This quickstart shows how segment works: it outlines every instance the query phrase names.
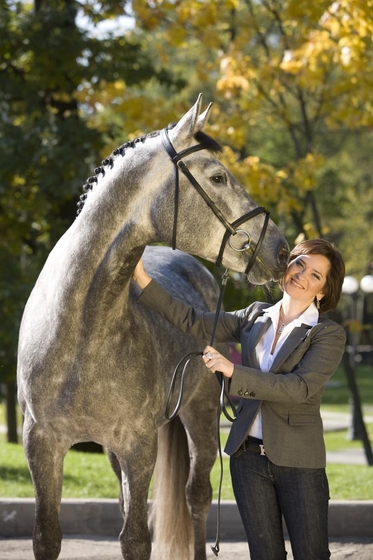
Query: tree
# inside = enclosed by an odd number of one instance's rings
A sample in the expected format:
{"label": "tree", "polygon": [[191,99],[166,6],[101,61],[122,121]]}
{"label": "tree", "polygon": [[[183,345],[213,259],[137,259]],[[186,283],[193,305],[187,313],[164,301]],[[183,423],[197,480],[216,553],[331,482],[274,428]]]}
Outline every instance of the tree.
{"label": "tree", "polygon": [[[371,100],[373,15],[372,0],[308,0],[209,0],[157,0],[119,0],[61,0],[28,2],[0,0],[0,237],[0,302],[7,318],[0,327],[2,365],[0,375],[3,382],[14,377],[15,339],[25,299],[50,249],[75,217],[75,203],[80,187],[98,161],[123,140],[157,128],[180,117],[203,91],[205,99],[215,101],[210,132],[225,145],[225,162],[257,202],[268,207],[274,220],[282,227],[291,244],[300,236],[326,236],[337,243],[345,257],[349,272],[363,275],[371,258],[373,235],[371,230],[372,186],[370,158],[373,146]],[[125,14],[133,16],[133,27],[118,34],[94,35],[95,25]],[[78,14],[87,17],[92,31],[78,27]],[[9,286],[8,273],[17,280]]]}
{"label": "tree", "polygon": [[[0,1],[0,219],[0,304],[2,311],[0,326],[0,383],[7,383],[8,411],[14,423],[14,386],[17,336],[24,304],[46,257],[56,241],[75,218],[77,197],[85,178],[90,175],[97,162],[97,157],[114,135],[112,123],[96,125],[95,118],[99,110],[93,110],[90,101],[95,92],[103,95],[129,85],[143,84],[150,79],[167,79],[167,73],[159,76],[139,40],[128,35],[95,37],[89,31],[80,29],[77,24],[78,9],[82,9],[93,25],[103,16],[96,11],[97,3],[86,1],[81,5],[75,0],[36,0],[32,3],[13,0]],[[124,2],[107,1],[102,6],[104,16],[112,17],[123,11]],[[9,427],[9,438],[13,441],[17,438],[14,424]]]}
{"label": "tree", "polygon": [[[373,108],[370,100],[372,81],[372,47],[373,13],[371,0],[314,1],[296,0],[213,0],[209,3],[193,1],[173,2],[166,0],[155,3],[144,0],[134,0],[133,8],[137,24],[143,30],[158,59],[172,67],[182,68],[189,79],[189,87],[182,95],[194,96],[197,88],[211,91],[216,101],[214,131],[231,150],[227,150],[227,160],[252,194],[272,209],[291,241],[300,236],[327,236],[338,242],[353,267],[354,256],[346,230],[346,217],[351,217],[351,192],[362,201],[360,219],[351,224],[351,229],[356,227],[361,238],[363,217],[370,218],[363,201],[371,187],[368,160],[372,145]],[[361,248],[360,256],[367,264],[372,246],[372,236],[366,226],[369,242]],[[360,151],[354,144],[366,142],[367,150]],[[356,157],[363,165],[359,169],[353,168]],[[352,172],[345,176],[339,171],[342,166]]]}

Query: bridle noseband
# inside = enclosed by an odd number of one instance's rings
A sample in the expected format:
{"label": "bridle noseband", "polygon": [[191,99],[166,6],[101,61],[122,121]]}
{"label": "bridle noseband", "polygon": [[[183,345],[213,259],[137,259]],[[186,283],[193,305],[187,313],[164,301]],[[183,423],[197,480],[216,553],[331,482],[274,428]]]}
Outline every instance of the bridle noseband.
{"label": "bridle noseband", "polygon": [[175,150],[169,138],[168,131],[165,127],[161,132],[161,137],[163,145],[174,164],[175,174],[175,180],[174,217],[172,243],[172,248],[176,249],[177,221],[178,217],[179,195],[179,177],[178,170],[181,170],[206,203],[226,229],[216,262],[216,266],[221,266],[225,248],[230,236],[235,236],[238,231],[246,233],[248,241],[243,248],[236,248],[230,243],[231,248],[236,251],[252,251],[250,235],[244,230],[238,228],[239,225],[249,220],[262,213],[266,214],[265,215],[264,223],[258,240],[245,271],[245,275],[250,271],[254,264],[262,245],[269,221],[269,212],[263,207],[258,207],[239,218],[231,223],[227,219],[194,177],[182,159],[183,158],[193,153],[207,148],[200,144],[185,149],[178,153]]}

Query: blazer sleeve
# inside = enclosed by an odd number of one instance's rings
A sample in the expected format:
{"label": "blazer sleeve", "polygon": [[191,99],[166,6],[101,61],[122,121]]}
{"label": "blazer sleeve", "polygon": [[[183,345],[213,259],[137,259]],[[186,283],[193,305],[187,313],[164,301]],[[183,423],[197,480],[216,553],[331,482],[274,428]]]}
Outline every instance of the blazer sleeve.
{"label": "blazer sleeve", "polygon": [[307,400],[323,388],[328,380],[336,370],[342,358],[345,348],[346,336],[343,327],[329,319],[324,322],[320,323],[311,329],[310,334],[306,339],[301,340],[299,345],[294,349],[284,361],[276,372],[272,371],[266,372],[248,367],[236,365],[230,383],[229,390],[230,394],[239,396],[280,403],[301,403]]}
{"label": "blazer sleeve", "polygon": [[[165,290],[153,279],[139,296],[139,302],[160,314],[164,318],[181,331],[202,340],[209,341],[212,335],[215,318],[215,312],[202,312],[187,304],[175,297]],[[241,325],[245,317],[246,309],[233,312],[220,312],[215,335],[216,342],[240,341],[240,335]]]}

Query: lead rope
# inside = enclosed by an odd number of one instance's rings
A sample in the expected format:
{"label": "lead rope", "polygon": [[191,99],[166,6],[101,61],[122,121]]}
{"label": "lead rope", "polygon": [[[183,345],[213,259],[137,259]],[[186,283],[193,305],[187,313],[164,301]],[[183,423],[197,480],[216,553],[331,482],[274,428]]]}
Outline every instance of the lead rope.
{"label": "lead rope", "polygon": [[[216,534],[215,545],[210,547],[216,557],[219,552],[221,514],[220,516],[221,504],[221,494],[224,471],[223,470],[223,459],[221,446],[220,429],[220,416],[222,411],[226,418],[231,422],[235,421],[236,415],[235,408],[226,390],[226,382],[224,376],[221,372],[214,372],[221,388],[217,415],[217,431],[218,449],[220,468],[220,477],[218,491]],[[202,356],[204,352],[190,352],[180,360],[174,370],[166,402],[165,415],[168,420],[173,420],[178,414],[181,406],[184,388],[184,383],[187,366],[193,357],[198,356]],[[222,280],[220,292],[215,314],[214,323],[210,342],[210,346],[213,346],[215,335],[229,272],[226,268],[222,276]],[[170,413],[170,404],[173,395],[178,374],[181,367],[182,367],[179,393],[176,405],[172,413]],[[229,415],[225,402],[226,398],[233,412],[233,417]]]}
{"label": "lead rope", "polygon": [[[236,415],[235,408],[226,390],[226,381],[223,374],[220,372],[214,372],[217,378],[221,388],[217,417],[217,431],[218,449],[220,469],[220,475],[218,491],[216,528],[216,537],[215,542],[211,549],[215,556],[218,556],[220,549],[219,545],[220,541],[221,511],[221,494],[224,471],[220,432],[220,418],[222,410],[227,419],[231,422],[235,421]],[[228,269],[226,269],[222,277],[222,282],[214,323],[210,344],[210,346],[213,346],[219,315],[228,278]],[[229,414],[224,400],[227,399],[234,415],[232,418]]]}

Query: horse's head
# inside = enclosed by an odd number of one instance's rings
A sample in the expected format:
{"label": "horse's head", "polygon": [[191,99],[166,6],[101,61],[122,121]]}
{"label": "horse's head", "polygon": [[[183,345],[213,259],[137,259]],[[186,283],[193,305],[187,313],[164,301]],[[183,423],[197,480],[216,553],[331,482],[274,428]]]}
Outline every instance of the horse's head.
{"label": "horse's head", "polygon": [[[126,253],[134,248],[139,252],[146,243],[163,242],[231,269],[248,273],[248,279],[257,285],[281,277],[285,271],[288,258],[288,244],[264,208],[258,207],[234,177],[217,158],[216,154],[222,151],[221,146],[203,131],[211,109],[211,103],[205,112],[201,112],[202,99],[201,94],[196,103],[175,126],[138,138],[119,147],[95,170],[96,175],[88,179],[81,200],[78,204],[81,215],[75,226],[81,233],[89,258],[100,258],[103,253],[110,257],[113,269],[120,269]],[[88,249],[95,244],[96,250],[94,254]],[[79,239],[74,230],[72,234],[75,239]]]}
{"label": "horse's head", "polygon": [[260,284],[281,277],[286,269],[289,248],[287,242],[276,225],[270,220],[265,209],[257,206],[244,189],[214,154],[222,150],[219,144],[203,132],[211,110],[211,105],[201,114],[202,97],[200,94],[196,103],[172,129],[162,131],[162,143],[170,158],[167,168],[174,166],[173,174],[169,178],[173,188],[176,183],[172,245],[182,250],[241,272],[247,272],[251,283]]}

